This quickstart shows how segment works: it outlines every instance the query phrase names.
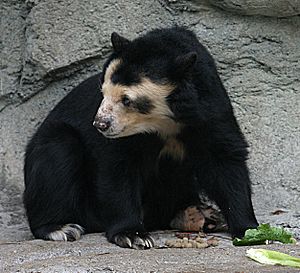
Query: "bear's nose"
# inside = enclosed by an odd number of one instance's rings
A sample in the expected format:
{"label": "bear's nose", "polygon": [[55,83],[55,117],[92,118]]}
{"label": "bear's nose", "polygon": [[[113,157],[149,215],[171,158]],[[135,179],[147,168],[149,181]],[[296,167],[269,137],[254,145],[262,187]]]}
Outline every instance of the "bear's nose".
{"label": "bear's nose", "polygon": [[104,122],[100,122],[98,126],[99,130],[101,130],[103,132],[108,130],[110,126],[110,121],[106,121]]}
{"label": "bear's nose", "polygon": [[104,132],[108,130],[111,125],[111,121],[109,119],[96,117],[93,123],[93,127],[94,126],[102,132]]}

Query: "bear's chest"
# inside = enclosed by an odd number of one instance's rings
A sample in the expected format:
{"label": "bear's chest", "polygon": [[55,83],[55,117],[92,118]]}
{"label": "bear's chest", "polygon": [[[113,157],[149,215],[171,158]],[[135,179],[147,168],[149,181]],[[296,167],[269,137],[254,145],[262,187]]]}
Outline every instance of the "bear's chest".
{"label": "bear's chest", "polygon": [[186,154],[185,148],[183,143],[181,141],[174,137],[170,138],[168,138],[165,142],[159,154],[159,158],[169,158],[179,162],[183,160]]}

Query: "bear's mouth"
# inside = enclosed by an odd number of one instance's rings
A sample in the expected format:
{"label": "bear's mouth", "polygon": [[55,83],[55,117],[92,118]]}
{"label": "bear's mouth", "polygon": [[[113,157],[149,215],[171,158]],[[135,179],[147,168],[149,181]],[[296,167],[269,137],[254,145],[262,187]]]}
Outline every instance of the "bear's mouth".
{"label": "bear's mouth", "polygon": [[118,133],[116,134],[103,134],[105,137],[110,138],[118,138],[116,137],[120,134]]}
{"label": "bear's mouth", "polygon": [[125,130],[125,128],[123,128],[120,132],[116,133],[112,132],[102,132],[99,130],[98,130],[101,134],[107,138],[115,138],[122,137],[122,135],[121,135]]}

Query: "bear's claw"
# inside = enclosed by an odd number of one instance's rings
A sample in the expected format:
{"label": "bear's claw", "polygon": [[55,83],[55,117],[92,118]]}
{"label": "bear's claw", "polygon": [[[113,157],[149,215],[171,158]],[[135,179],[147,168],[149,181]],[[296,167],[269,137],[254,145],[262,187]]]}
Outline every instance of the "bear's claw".
{"label": "bear's claw", "polygon": [[120,233],[116,234],[113,238],[114,243],[121,247],[128,248],[136,249],[140,250],[147,249],[154,247],[154,241],[152,237],[147,233],[133,232],[123,232],[125,233]]}

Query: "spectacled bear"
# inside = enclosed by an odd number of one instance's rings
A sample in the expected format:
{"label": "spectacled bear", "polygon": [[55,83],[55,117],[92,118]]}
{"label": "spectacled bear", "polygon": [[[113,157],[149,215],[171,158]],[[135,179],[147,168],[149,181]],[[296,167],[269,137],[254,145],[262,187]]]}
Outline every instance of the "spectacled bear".
{"label": "spectacled bear", "polygon": [[229,230],[233,237],[242,237],[246,229],[258,227],[251,201],[251,186],[247,165],[247,144],[235,118],[229,97],[218,75],[213,58],[198,40],[193,32],[180,27],[153,30],[131,41],[115,33],[111,36],[113,51],[103,67],[103,72],[84,81],[64,98],[50,113],[30,141],[26,149],[24,170],[25,182],[24,202],[31,231],[37,239],[75,241],[84,233],[105,231],[108,240],[122,247],[145,249],[152,247],[154,243],[148,232],[157,229],[167,229],[178,211],[198,202],[199,192],[203,192],[219,206],[229,226]]}

